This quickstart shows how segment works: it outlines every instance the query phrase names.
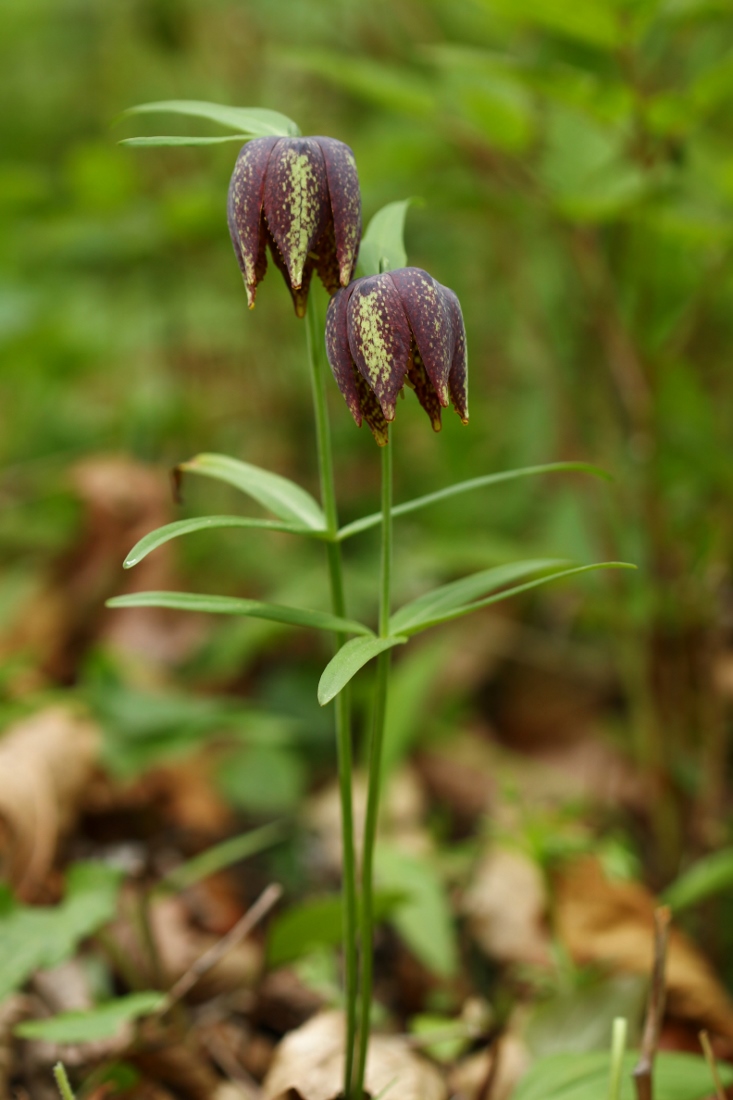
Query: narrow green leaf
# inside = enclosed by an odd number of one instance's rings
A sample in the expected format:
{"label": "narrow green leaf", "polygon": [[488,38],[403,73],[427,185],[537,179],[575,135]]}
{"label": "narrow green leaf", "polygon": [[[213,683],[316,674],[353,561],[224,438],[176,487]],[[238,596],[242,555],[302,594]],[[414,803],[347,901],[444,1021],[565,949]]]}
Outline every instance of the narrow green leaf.
{"label": "narrow green leaf", "polygon": [[[583,462],[559,462],[549,464],[520,468],[470,479],[420,497],[396,506],[392,510],[392,517],[404,515],[438,502],[466,492],[511,480],[553,472],[574,471],[587,473],[611,481],[610,475],[599,467]],[[369,515],[341,528],[338,533],[339,541],[381,524],[381,512]]]}
{"label": "narrow green leaf", "polygon": [[311,627],[328,631],[364,635],[373,638],[373,633],[364,624],[320,611],[290,607],[246,599],[225,596],[163,591],[150,591],[114,597],[106,602],[106,606],[111,608],[156,607],[216,614],[241,615],[294,625]]}
{"label": "narrow green leaf", "polygon": [[413,199],[409,198],[387,204],[373,216],[361,240],[358,262],[359,274],[366,276],[376,275],[382,272],[401,268],[407,266],[407,255],[404,243],[404,227],[407,210]]}
{"label": "narrow green leaf", "polygon": [[235,863],[259,853],[283,841],[287,835],[288,829],[283,821],[271,823],[226,840],[209,848],[205,851],[175,868],[163,877],[155,890],[180,891]]}
{"label": "narrow green leaf", "polygon": [[91,1042],[114,1037],[125,1023],[150,1014],[162,1004],[165,995],[157,991],[145,991],[127,995],[85,1011],[71,1011],[48,1018],[23,1022],[15,1027],[14,1034],[22,1038],[64,1044]]}
{"label": "narrow green leaf", "polygon": [[279,112],[263,108],[235,107],[202,101],[180,100],[149,102],[125,110],[124,115],[131,115],[149,113],[172,113],[191,117],[207,119],[249,136],[298,136],[300,132],[295,122]]}
{"label": "narrow green leaf", "polygon": [[468,603],[495,592],[511,583],[530,575],[566,567],[572,563],[565,560],[551,559],[534,559],[501,565],[464,577],[426,593],[400,608],[392,617],[390,625],[394,633],[411,630],[464,606]]}
{"label": "narrow green leaf", "polygon": [[733,885],[733,848],[729,847],[701,858],[675,880],[663,893],[663,901],[676,912],[695,904],[723,890],[728,889]]}
{"label": "narrow green leaf", "polygon": [[118,144],[136,147],[182,146],[200,146],[234,142],[241,143],[251,139],[253,135],[249,134],[235,134],[231,135],[211,136],[160,135],[142,136],[121,139]]}
{"label": "narrow green leaf", "polygon": [[321,706],[332,700],[364,665],[387,649],[406,643],[407,637],[394,636],[383,638],[371,636],[367,638],[358,638],[352,639],[342,646],[326,667],[321,677],[318,688],[318,700]]}
{"label": "narrow green leaf", "polygon": [[[409,636],[429,628],[464,616],[482,608],[512,597],[521,593],[559,579],[602,569],[616,569],[637,570],[635,565],[622,562],[604,562],[562,570],[504,590],[496,594],[452,610],[407,628],[400,623],[400,629]],[[394,619],[389,626],[394,630]]]}
{"label": "narrow green leaf", "polygon": [[141,539],[128,554],[123,563],[125,569],[131,568],[138,564],[152,551],[172,540],[185,535],[203,530],[223,528],[252,528],[307,535],[317,538],[317,534],[313,529],[303,525],[243,516],[216,515],[188,519],[171,523],[152,531]]}
{"label": "narrow green leaf", "polygon": [[175,468],[178,477],[182,472],[194,473],[227,483],[249,496],[283,520],[300,526],[304,525],[312,530],[326,532],[325,515],[316,500],[303,488],[286,478],[245,462],[224,455],[214,454],[201,454]]}

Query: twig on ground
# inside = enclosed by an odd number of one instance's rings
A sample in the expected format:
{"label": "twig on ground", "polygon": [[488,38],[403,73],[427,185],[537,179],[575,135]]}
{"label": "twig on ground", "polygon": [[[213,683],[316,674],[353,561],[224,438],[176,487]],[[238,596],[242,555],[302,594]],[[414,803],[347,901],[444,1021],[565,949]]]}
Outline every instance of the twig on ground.
{"label": "twig on ground", "polygon": [[640,1058],[633,1072],[637,1096],[637,1100],[653,1100],[653,1067],[658,1045],[665,1004],[665,966],[671,914],[669,907],[664,906],[656,909],[654,915],[655,923],[654,958],[650,991],[641,1046]]}
{"label": "twig on ground", "polygon": [[155,1015],[162,1015],[169,1011],[172,1006],[183,998],[204,974],[208,972],[228,951],[247,937],[274,906],[282,895],[282,887],[278,884],[270,884],[243,916],[226,935],[202,955],[195,962],[173,985],[158,1008]]}
{"label": "twig on ground", "polygon": [[494,1091],[498,1076],[501,1058],[501,1052],[502,1036],[498,1034],[491,1044],[489,1049],[491,1057],[487,1073],[476,1094],[476,1100],[490,1100],[491,1096]]}
{"label": "twig on ground", "polygon": [[719,1075],[716,1061],[707,1030],[702,1029],[699,1034],[699,1039],[715,1085],[715,1089],[717,1100],[726,1100],[726,1093]]}

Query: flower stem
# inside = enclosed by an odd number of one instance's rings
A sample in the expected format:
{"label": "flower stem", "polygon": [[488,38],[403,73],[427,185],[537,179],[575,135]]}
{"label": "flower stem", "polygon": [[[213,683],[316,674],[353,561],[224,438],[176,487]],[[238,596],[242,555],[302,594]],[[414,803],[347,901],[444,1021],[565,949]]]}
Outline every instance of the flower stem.
{"label": "flower stem", "polygon": [[[356,1042],[358,962],[357,951],[357,880],[354,841],[352,794],[352,758],[350,693],[346,688],[335,699],[335,717],[340,795],[343,856],[343,912],[346,1030],[344,1083],[344,1096],[350,1100]],[[331,539],[326,544],[333,614],[346,617],[341,544],[335,538],[338,528],[333,462],[326,396],[324,361],[322,350],[324,326],[319,314],[313,287],[308,298],[306,329],[309,361],[311,373],[322,502]],[[335,650],[346,644],[346,635],[335,634]]]}
{"label": "flower stem", "polygon": [[[391,652],[387,650],[378,656],[377,663],[372,732],[370,743],[368,789],[361,872],[361,1001],[359,1043],[355,1096],[359,1100],[363,1097],[370,1030],[370,1021],[373,979],[373,947],[374,929],[373,868],[382,775],[382,751],[388,691]],[[382,516],[381,571],[379,618],[379,636],[384,637],[389,635],[391,591],[392,539],[392,446],[389,442],[382,450]]]}

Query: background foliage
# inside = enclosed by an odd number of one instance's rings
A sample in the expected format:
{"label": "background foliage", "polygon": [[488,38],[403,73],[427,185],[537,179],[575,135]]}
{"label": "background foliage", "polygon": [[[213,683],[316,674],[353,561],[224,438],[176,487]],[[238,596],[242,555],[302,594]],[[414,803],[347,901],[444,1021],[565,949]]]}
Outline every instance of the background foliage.
{"label": "background foliage", "polygon": [[[0,426],[0,622],[10,631],[21,608],[83,536],[86,522],[69,474],[84,456],[118,452],[164,470],[198,451],[225,451],[317,486],[302,332],[281,279],[271,271],[250,316],[223,217],[235,146],[130,150],[115,143],[127,134],[187,129],[186,120],[118,119],[133,103],[177,97],[273,107],[295,118],[304,133],[326,133],[350,143],[357,157],[367,218],[386,202],[415,195],[408,219],[408,257],[457,292],[463,305],[470,350],[471,426],[447,415],[442,435],[432,436],[415,401],[400,405],[396,436],[397,500],[492,470],[564,459],[586,459],[614,472],[612,488],[571,477],[514,483],[484,496],[460,499],[398,524],[397,602],[459,573],[521,556],[635,560],[640,574],[591,578],[539,594],[519,609],[533,626],[509,658],[551,653],[562,674],[590,681],[603,704],[603,727],[642,768],[651,787],[644,818],[629,829],[656,886],[730,835],[726,782],[729,720],[720,680],[731,629],[731,382],[733,195],[733,17],[723,0],[423,0],[231,2],[227,0],[5,0],[0,18],[0,142]],[[36,675],[42,643],[2,647],[3,707],[9,716],[46,692],[82,694],[106,723],[109,759],[124,775],[201,738],[212,722],[233,732],[221,789],[255,817],[293,808],[308,782],[332,769],[329,719],[313,703],[322,654],[272,624],[223,625],[167,674],[165,697],[152,704],[145,676],[81,632],[72,664]],[[325,605],[319,551],[279,535],[214,532],[177,543],[177,566],[190,588]],[[448,688],[430,721],[421,714],[421,690],[446,654],[428,650],[403,671],[404,711],[394,715],[390,760],[416,741],[481,711],[496,719],[496,681],[474,682],[469,693]],[[370,435],[356,432],[334,386],[332,407],[344,522],[376,507],[378,462]],[[349,566],[360,612],[369,614],[374,541],[369,534],[348,544]],[[216,489],[191,485],[183,512],[222,511]],[[106,595],[123,587],[122,573],[106,577]]]}

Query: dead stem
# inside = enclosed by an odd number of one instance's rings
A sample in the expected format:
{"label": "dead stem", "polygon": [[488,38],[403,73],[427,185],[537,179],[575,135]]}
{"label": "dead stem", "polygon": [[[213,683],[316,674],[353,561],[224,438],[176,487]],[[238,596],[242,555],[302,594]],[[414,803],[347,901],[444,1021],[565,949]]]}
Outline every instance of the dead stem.
{"label": "dead stem", "polygon": [[654,915],[655,924],[653,969],[639,1061],[633,1071],[637,1100],[653,1100],[653,1067],[658,1045],[665,1004],[665,969],[671,912],[668,906],[656,908]]}

